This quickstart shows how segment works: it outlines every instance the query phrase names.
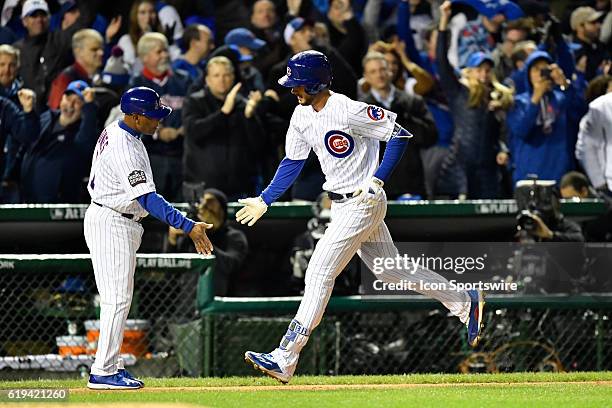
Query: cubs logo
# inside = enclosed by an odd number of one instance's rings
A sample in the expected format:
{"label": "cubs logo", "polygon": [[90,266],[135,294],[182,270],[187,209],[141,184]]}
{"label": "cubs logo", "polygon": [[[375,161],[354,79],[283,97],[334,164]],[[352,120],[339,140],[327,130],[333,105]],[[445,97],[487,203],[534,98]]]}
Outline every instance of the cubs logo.
{"label": "cubs logo", "polygon": [[291,69],[288,65],[287,67],[287,71],[286,73],[289,78],[291,75]]}
{"label": "cubs logo", "polygon": [[336,130],[332,130],[327,133],[324,138],[325,147],[331,155],[337,158],[344,158],[350,155],[354,148],[355,144],[354,140],[351,136],[346,133]]}
{"label": "cubs logo", "polygon": [[383,119],[384,119],[385,115],[384,110],[381,108],[371,105],[367,107],[367,114],[370,119],[374,121],[379,121]]}

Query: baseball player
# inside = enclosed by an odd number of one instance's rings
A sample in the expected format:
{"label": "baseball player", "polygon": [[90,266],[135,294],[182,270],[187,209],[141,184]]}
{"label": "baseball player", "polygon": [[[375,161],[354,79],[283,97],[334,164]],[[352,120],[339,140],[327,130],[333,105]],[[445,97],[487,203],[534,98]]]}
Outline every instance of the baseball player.
{"label": "baseball player", "polygon": [[[384,257],[395,258],[399,253],[384,222],[387,205],[383,184],[404,152],[410,133],[395,123],[396,114],[381,108],[352,100],[343,95],[329,91],[332,77],[330,65],[326,56],[318,51],[305,51],[295,55],[288,61],[286,75],[278,80],[279,85],[291,88],[299,103],[292,116],[286,138],[286,157],[282,160],[272,181],[259,197],[238,200],[245,206],[236,213],[236,219],[243,224],[253,225],[296,179],[312,148],[316,154],[326,178],[323,188],[332,200],[331,220],[325,233],[316,246],[306,271],[304,295],[296,315],[277,348],[268,354],[249,351],[245,352],[245,360],[264,373],[284,383],[288,382],[294,374],[300,353],[312,332],[320,322],[333,288],[335,279],[356,252],[372,271],[375,258]],[[476,290],[460,292],[448,290],[443,291],[419,289],[420,293],[438,300],[466,325],[469,345],[476,346],[481,333],[484,302],[482,293]],[[446,279],[433,271],[413,266],[409,268],[386,270],[377,276],[382,282],[397,283],[403,281],[414,281],[418,289],[420,282],[449,284]],[[380,141],[387,141],[387,146],[379,166],[378,160]]]}
{"label": "baseball player", "polygon": [[144,387],[143,382],[135,378],[126,371],[119,356],[126,321],[132,300],[137,250],[141,243],[143,228],[140,222],[149,213],[164,222],[185,232],[194,241],[198,254],[211,254],[213,248],[204,231],[213,225],[190,220],[156,193],[149,159],[141,138],[143,134],[153,135],[161,120],[170,114],[172,109],[161,104],[159,95],[152,89],[145,87],[137,87],[127,90],[121,99],[120,106],[125,117],[107,126],[99,137],[94,152],[88,188],[92,201],[86,212],[84,222],[84,235],[91,255],[97,287],[101,297],[100,334],[95,361],[92,366],[87,387],[94,389],[132,389]]}

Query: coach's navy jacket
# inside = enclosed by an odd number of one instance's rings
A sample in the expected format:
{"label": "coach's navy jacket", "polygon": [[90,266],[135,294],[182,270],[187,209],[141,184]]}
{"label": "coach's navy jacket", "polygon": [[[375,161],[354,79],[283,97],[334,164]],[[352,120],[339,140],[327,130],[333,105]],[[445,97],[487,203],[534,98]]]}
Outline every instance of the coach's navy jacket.
{"label": "coach's navy jacket", "polygon": [[[173,111],[169,116],[162,121],[161,126],[176,128],[182,127],[182,110],[184,99],[191,84],[192,80],[187,74],[181,71],[171,72],[171,74],[160,80],[147,73],[146,68],[141,74],[131,79],[130,87],[143,86],[154,89],[161,96],[161,102],[166,105],[171,107]],[[144,135],[142,139],[146,147],[149,154],[154,154],[163,156],[182,157],[183,151],[183,138],[180,137],[169,143],[163,142],[160,140],[154,140],[152,136]]]}
{"label": "coach's navy jacket", "polygon": [[60,111],[47,110],[40,116],[39,131],[34,133],[39,135],[26,152],[22,162],[21,175],[22,198],[25,203],[72,203],[79,202],[83,179],[87,176],[90,168],[92,156],[99,133],[96,125],[97,115],[97,107],[94,102],[83,104],[81,120],[76,122],[65,128],[59,124]]}

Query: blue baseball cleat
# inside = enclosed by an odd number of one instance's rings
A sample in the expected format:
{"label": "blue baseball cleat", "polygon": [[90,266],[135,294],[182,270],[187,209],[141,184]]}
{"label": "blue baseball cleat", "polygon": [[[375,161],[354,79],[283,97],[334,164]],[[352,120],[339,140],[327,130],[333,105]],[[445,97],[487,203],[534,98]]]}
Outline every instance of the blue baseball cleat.
{"label": "blue baseball cleat", "polygon": [[144,387],[144,382],[141,380],[133,376],[125,369],[120,369],[119,372],[121,374],[125,377],[129,379],[137,382],[140,383],[141,388]]}
{"label": "blue baseball cleat", "polygon": [[468,343],[472,348],[477,346],[481,336],[483,327],[483,311],[485,303],[482,291],[472,290],[467,291],[471,301],[469,316],[467,326]]}
{"label": "blue baseball cleat", "polygon": [[245,361],[253,365],[254,368],[284,384],[288,383],[291,377],[291,376],[285,373],[275,360],[273,354],[260,353],[249,351],[245,352]]}
{"label": "blue baseball cleat", "polygon": [[119,372],[117,374],[104,376],[90,374],[88,384],[87,382],[87,387],[91,389],[102,390],[132,390],[141,388],[141,382],[129,378]]}

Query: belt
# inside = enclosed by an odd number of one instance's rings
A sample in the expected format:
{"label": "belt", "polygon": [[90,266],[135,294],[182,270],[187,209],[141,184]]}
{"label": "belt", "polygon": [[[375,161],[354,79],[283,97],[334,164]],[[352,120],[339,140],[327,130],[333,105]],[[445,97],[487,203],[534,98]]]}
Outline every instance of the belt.
{"label": "belt", "polygon": [[333,201],[339,201],[352,198],[355,194],[354,192],[349,193],[345,194],[341,194],[332,192],[327,192],[329,198]]}
{"label": "belt", "polygon": [[118,213],[123,217],[134,221],[135,222],[140,223],[141,219],[134,219],[136,218],[135,215],[131,214],[123,213],[119,213],[119,212],[114,210],[99,203],[95,202],[92,201],[92,203],[96,205],[104,208],[108,208]]}

